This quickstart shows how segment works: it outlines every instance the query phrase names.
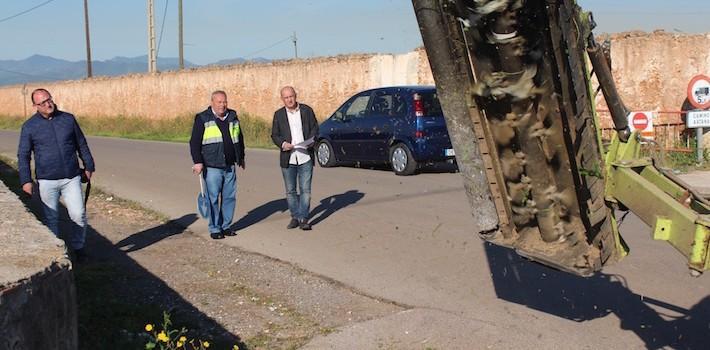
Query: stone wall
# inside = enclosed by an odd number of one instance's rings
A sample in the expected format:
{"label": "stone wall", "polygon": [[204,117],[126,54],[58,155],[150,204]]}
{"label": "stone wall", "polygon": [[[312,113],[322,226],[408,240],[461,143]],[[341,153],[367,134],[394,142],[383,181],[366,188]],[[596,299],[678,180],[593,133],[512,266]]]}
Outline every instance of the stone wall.
{"label": "stone wall", "polygon": [[[278,61],[262,64],[245,64],[222,67],[205,67],[176,72],[164,72],[156,74],[136,74],[118,77],[103,77],[81,80],[0,87],[0,115],[21,116],[31,114],[33,110],[28,94],[36,87],[46,87],[52,92],[60,107],[82,117],[124,116],[143,116],[153,118],[166,118],[178,116],[190,116],[208,106],[210,91],[222,89],[228,92],[231,107],[269,120],[274,110],[281,106],[278,94],[279,86],[294,85],[298,91],[300,100],[312,106],[320,119],[326,118],[348,97],[358,91],[370,88],[391,85],[421,84],[432,85],[433,81],[426,54],[422,48],[403,55],[369,54]],[[633,32],[611,35],[612,49],[613,73],[621,95],[628,107],[634,110],[680,110],[685,98],[687,83],[696,74],[710,74],[710,35],[675,34],[658,31],[653,33]],[[677,115],[661,116],[671,122],[679,120]],[[600,95],[597,103],[599,109],[606,109]]]}
{"label": "stone wall", "polygon": [[74,349],[78,348],[76,294],[71,264],[65,255],[64,243],[58,239],[28,211],[15,194],[0,181],[0,262],[0,341],[0,350],[31,349]]}
{"label": "stone wall", "polygon": [[218,88],[228,93],[229,107],[270,120],[275,110],[280,107],[279,88],[285,85],[294,85],[299,93],[299,100],[312,106],[320,119],[326,119],[348,96],[365,89],[389,85],[434,84],[422,49],[402,55],[376,55],[370,54],[289,60],[258,64],[245,64],[222,67],[210,67],[153,74],[136,74],[117,77],[103,77],[81,80],[0,87],[0,115],[18,116],[31,114],[33,110],[29,96],[30,91],[38,87],[45,87],[50,91],[61,108],[83,117],[124,116],[142,116],[152,118],[168,118],[178,116],[190,116],[204,109],[209,103],[210,93]]}
{"label": "stone wall", "polygon": [[[710,34],[687,35],[657,31],[652,33],[638,32],[619,33],[611,36],[612,72],[619,91],[626,105],[633,110],[656,111],[680,111],[686,96],[687,86],[692,77],[698,74],[710,75]],[[661,114],[660,119],[664,122],[680,122],[677,114]],[[598,104],[601,108],[606,108],[599,93]]]}

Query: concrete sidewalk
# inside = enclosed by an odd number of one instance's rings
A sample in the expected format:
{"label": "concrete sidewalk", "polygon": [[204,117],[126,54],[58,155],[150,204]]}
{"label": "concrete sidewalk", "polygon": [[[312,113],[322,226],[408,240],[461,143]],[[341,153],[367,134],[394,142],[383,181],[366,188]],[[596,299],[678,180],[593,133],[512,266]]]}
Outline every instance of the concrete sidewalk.
{"label": "concrete sidewalk", "polygon": [[687,183],[695,189],[702,195],[707,198],[710,197],[710,171],[691,171],[693,172],[678,175],[683,181]]}

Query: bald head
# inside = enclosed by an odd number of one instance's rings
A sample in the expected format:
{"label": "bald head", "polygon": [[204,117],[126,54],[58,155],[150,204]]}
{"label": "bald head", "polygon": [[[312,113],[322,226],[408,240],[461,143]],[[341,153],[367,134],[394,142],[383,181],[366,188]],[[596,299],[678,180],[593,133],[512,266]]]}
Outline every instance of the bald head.
{"label": "bald head", "polygon": [[295,89],[291,86],[286,86],[280,89],[280,95],[281,99],[285,107],[292,110],[296,108],[298,104],[297,101],[297,97]]}

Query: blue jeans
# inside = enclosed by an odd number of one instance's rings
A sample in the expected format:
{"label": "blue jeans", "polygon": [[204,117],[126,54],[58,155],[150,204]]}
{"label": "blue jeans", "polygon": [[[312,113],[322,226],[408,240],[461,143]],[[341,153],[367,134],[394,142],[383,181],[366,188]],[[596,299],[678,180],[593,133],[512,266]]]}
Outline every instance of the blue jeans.
{"label": "blue jeans", "polygon": [[71,179],[48,180],[38,179],[40,197],[44,213],[44,223],[51,231],[55,236],[59,237],[59,214],[58,207],[60,196],[62,200],[74,225],[66,240],[68,245],[75,249],[80,249],[84,247],[87,225],[87,219],[86,215],[80,176],[77,176]]}
{"label": "blue jeans", "polygon": [[[313,162],[308,162],[300,165],[289,164],[289,168],[281,168],[286,190],[286,197],[289,209],[293,218],[299,221],[308,219],[310,209],[311,189]],[[297,183],[300,193],[297,192]]]}
{"label": "blue jeans", "polygon": [[227,230],[231,226],[234,213],[236,206],[236,197],[237,183],[235,167],[231,166],[225,169],[207,167],[204,171],[206,190],[210,206],[209,221],[208,228],[210,233],[219,233],[223,230]]}

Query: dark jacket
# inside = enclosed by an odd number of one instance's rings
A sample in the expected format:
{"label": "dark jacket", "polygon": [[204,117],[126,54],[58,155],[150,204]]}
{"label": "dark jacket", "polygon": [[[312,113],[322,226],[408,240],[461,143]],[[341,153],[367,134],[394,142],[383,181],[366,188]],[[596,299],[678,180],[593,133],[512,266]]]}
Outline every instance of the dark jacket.
{"label": "dark jacket", "polygon": [[35,165],[35,178],[40,179],[50,180],[65,179],[70,179],[82,173],[78,160],[80,157],[84,166],[88,171],[95,172],[95,165],[87,141],[74,116],[71,114],[56,110],[52,115],[51,119],[47,119],[37,112],[22,125],[18,150],[18,165],[21,186],[32,181],[30,167],[31,158],[34,151]]}
{"label": "dark jacket", "polygon": [[[203,145],[202,139],[205,130],[204,123],[208,121],[213,121],[217,122],[217,118],[212,111],[210,106],[206,110],[196,115],[192,131],[190,142],[190,148],[192,159],[195,164],[200,163],[207,167],[220,168],[225,168],[233,164],[226,164],[226,160],[224,147],[225,143],[223,142],[207,145]],[[244,166],[245,154],[245,148],[243,134],[243,125],[239,124],[240,129],[238,136],[238,142],[233,143],[236,164],[240,166]],[[227,108],[225,123],[235,122],[240,123],[236,111]],[[222,134],[223,137],[229,138],[229,135]]]}
{"label": "dark jacket", "polygon": [[[274,112],[271,137],[274,144],[281,150],[280,155],[280,166],[286,169],[289,165],[289,161],[292,151],[283,151],[280,146],[285,142],[291,143],[292,137],[285,106]],[[302,126],[304,140],[317,137],[318,133],[318,122],[312,108],[304,104],[299,104]],[[311,158],[311,163],[314,163],[314,148],[312,144],[308,149],[309,154]]]}

